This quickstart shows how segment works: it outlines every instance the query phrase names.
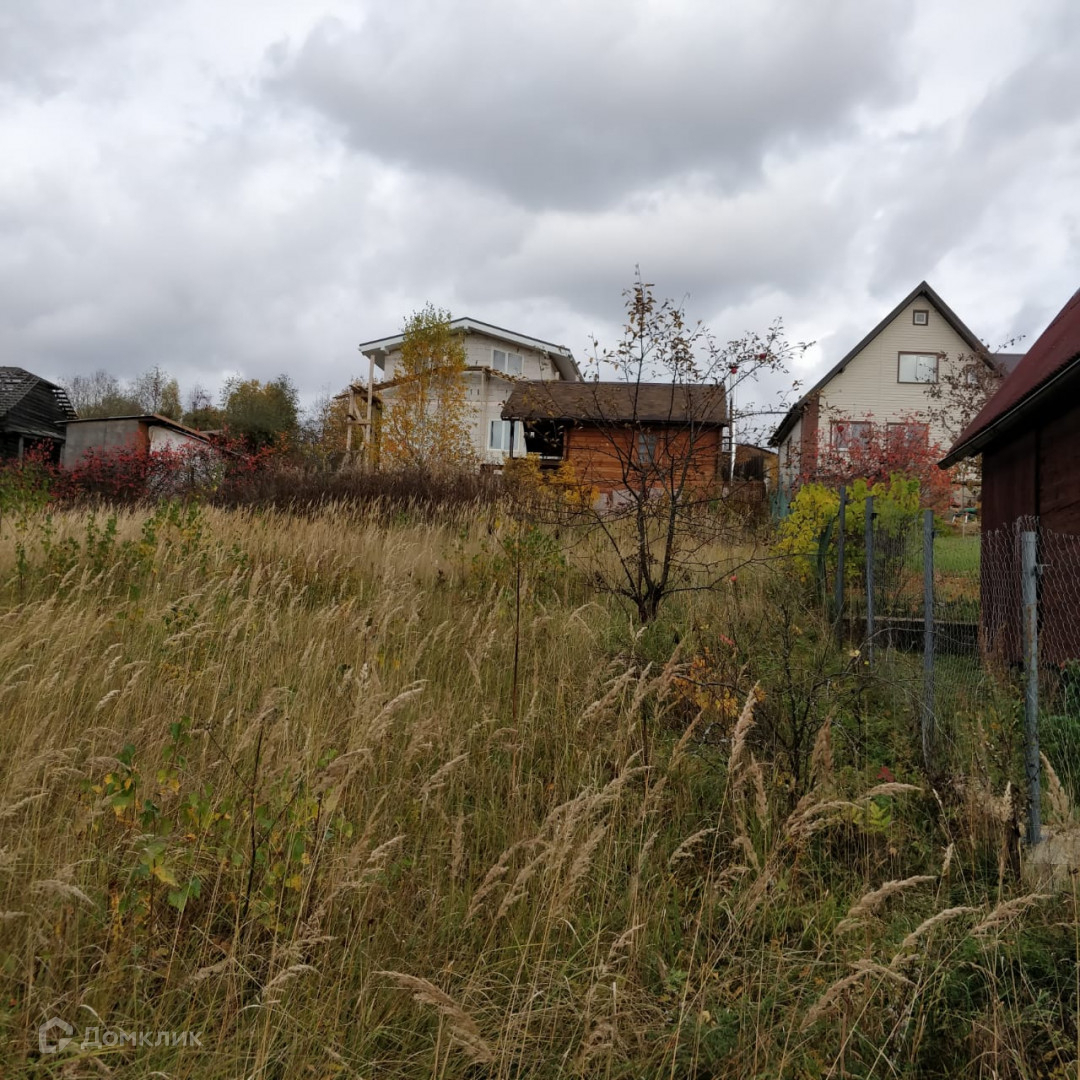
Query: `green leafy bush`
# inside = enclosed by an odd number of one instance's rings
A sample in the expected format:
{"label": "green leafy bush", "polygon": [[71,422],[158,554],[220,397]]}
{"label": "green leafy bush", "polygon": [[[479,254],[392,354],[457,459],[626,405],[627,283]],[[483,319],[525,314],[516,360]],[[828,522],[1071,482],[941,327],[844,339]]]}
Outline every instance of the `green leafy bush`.
{"label": "green leafy bush", "polygon": [[[777,547],[780,552],[792,556],[797,569],[807,580],[819,571],[824,560],[835,553],[840,493],[819,483],[803,485],[793,500],[790,515],[781,522]],[[879,482],[872,485],[861,479],[848,486],[845,520],[846,551],[853,554],[864,549],[866,497],[873,494],[878,533],[892,538],[917,525],[920,507],[920,482],[897,473],[892,475],[888,484]],[[846,574],[854,579],[862,569],[857,558],[848,558]]]}

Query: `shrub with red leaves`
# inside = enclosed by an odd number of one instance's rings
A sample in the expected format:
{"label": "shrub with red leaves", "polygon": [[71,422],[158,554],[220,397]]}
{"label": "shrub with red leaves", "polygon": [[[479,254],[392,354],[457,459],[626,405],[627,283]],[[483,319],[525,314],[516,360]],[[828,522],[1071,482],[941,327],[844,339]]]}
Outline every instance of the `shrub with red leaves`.
{"label": "shrub with red leaves", "polygon": [[841,418],[833,422],[829,444],[820,449],[816,460],[803,469],[799,483],[820,483],[833,488],[862,478],[871,486],[878,482],[887,484],[894,475],[919,480],[922,503],[944,513],[950,504],[954,486],[954,474],[937,466],[944,453],[943,447],[930,441],[928,425],[915,418],[899,423],[877,423],[869,416],[857,422]]}
{"label": "shrub with red leaves", "polygon": [[104,501],[113,504],[135,504],[167,498],[213,498],[224,491],[232,494],[248,486],[252,478],[273,455],[273,448],[267,447],[253,453],[240,441],[226,434],[210,442],[152,448],[136,445],[89,449],[71,469],[50,465],[49,488],[54,500],[62,502]]}

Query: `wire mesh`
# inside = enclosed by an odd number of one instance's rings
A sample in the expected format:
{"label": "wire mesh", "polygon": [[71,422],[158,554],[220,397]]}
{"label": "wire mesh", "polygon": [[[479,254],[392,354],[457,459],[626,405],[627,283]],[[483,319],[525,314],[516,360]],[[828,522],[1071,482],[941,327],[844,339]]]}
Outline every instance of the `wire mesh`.
{"label": "wire mesh", "polygon": [[1080,797],[1080,536],[1042,529],[1039,535],[1039,633],[1038,644],[1039,666],[1039,730],[1040,748],[1075,801]]}
{"label": "wire mesh", "polygon": [[[937,736],[956,754],[1016,760],[1021,751],[1025,649],[1023,626],[1021,537],[1030,530],[1038,535],[1038,695],[1040,747],[1066,788],[1080,799],[1080,537],[1042,528],[1037,518],[1022,518],[1006,529],[980,533],[939,530],[932,536],[932,554],[927,550],[921,521],[875,514],[867,542],[849,534],[846,540],[842,625],[849,640],[867,644],[879,677],[892,681],[910,703],[913,717],[931,709]],[[930,588],[932,604],[928,623],[925,599],[928,556],[932,558]],[[929,640],[932,662],[924,665]]]}

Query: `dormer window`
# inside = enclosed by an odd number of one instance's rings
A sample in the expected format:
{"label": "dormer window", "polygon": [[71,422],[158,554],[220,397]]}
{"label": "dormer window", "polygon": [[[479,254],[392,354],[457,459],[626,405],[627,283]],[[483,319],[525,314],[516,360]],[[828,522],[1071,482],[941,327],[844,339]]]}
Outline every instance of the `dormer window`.
{"label": "dormer window", "polygon": [[523,358],[521,354],[495,348],[492,357],[491,369],[511,375],[521,375],[523,370]]}
{"label": "dormer window", "polygon": [[929,311],[925,309],[913,309],[913,324],[917,326],[928,326],[929,316]]}

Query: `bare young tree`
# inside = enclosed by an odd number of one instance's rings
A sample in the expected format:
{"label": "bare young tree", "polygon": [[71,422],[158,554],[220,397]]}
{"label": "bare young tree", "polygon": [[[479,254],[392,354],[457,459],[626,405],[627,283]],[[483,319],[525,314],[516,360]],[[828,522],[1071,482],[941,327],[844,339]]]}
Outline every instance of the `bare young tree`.
{"label": "bare young tree", "polygon": [[[939,380],[926,386],[928,404],[924,413],[931,424],[946,433],[942,449],[946,452],[998,390],[1009,370],[1000,356],[1009,354],[1003,351],[1016,345],[1020,339],[1015,338],[1004,344],[998,355],[985,352],[960,354],[950,363],[939,363]],[[953,469],[953,479],[964,503],[977,495],[981,484],[981,455],[961,461]]]}
{"label": "bare young tree", "polygon": [[61,382],[80,418],[93,418],[137,413],[141,411],[138,403],[117,378],[103,369],[87,374],[79,374]]}
{"label": "bare young tree", "polygon": [[[570,410],[551,400],[549,414],[575,415],[563,438],[571,478],[562,477],[562,497],[533,502],[529,514],[552,514],[577,530],[577,551],[597,587],[627,599],[643,623],[653,620],[665,598],[685,590],[709,587],[731,572],[730,563],[718,558],[718,547],[731,539],[731,520],[723,505],[729,490],[724,478],[724,431],[729,422],[728,401],[732,389],[766,371],[782,370],[808,346],[787,344],[779,319],[766,331],[719,344],[702,323],[689,323],[682,307],[669,300],[657,301],[650,285],[639,278],[625,293],[627,318],[621,342],[605,350],[595,342],[591,364],[594,375],[612,373],[615,379],[574,384],[551,384],[525,393],[578,399]],[[544,403],[536,401],[531,415],[544,415]]]}
{"label": "bare young tree", "polygon": [[179,420],[181,414],[180,393],[177,381],[161,368],[156,366],[138,376],[129,383],[124,382],[102,369],[86,375],[76,375],[62,382],[78,415],[83,418],[93,418],[150,413],[155,413]]}
{"label": "bare young tree", "polygon": [[178,381],[157,365],[134,378],[131,387],[131,394],[141,407],[142,411],[165,416],[179,421],[182,411]]}

